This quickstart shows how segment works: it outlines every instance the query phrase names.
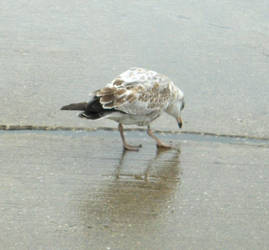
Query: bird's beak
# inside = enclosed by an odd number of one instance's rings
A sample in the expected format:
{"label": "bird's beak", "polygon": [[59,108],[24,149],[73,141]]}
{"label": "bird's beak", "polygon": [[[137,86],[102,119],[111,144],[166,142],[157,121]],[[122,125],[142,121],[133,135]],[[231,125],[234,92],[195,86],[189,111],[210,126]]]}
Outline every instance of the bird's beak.
{"label": "bird's beak", "polygon": [[180,116],[179,118],[178,116],[177,120],[179,128],[182,128],[183,122]]}

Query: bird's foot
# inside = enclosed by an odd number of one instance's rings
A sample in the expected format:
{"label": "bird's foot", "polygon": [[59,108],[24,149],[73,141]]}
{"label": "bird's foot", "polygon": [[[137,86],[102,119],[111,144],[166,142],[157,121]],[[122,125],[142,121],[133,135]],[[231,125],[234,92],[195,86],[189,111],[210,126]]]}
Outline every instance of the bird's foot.
{"label": "bird's foot", "polygon": [[134,151],[139,151],[139,147],[140,148],[143,146],[141,144],[137,145],[133,145],[125,144],[123,146],[125,150]]}
{"label": "bird's foot", "polygon": [[167,144],[160,142],[161,143],[157,143],[156,145],[158,149],[162,149],[166,150],[174,148],[172,146],[172,145]]}

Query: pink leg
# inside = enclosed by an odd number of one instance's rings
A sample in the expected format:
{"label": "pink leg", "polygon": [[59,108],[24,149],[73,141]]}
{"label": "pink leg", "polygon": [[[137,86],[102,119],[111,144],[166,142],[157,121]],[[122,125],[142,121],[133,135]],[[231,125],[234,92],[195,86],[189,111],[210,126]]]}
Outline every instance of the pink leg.
{"label": "pink leg", "polygon": [[123,145],[124,149],[127,150],[134,151],[138,151],[141,146],[142,148],[142,145],[141,144],[137,146],[130,145],[126,143],[124,135],[123,127],[121,123],[119,123],[118,129],[119,129]]}
{"label": "pink leg", "polygon": [[149,125],[147,129],[147,134],[151,137],[156,141],[156,144],[157,148],[171,149],[172,147],[173,146],[164,143],[154,135]]}

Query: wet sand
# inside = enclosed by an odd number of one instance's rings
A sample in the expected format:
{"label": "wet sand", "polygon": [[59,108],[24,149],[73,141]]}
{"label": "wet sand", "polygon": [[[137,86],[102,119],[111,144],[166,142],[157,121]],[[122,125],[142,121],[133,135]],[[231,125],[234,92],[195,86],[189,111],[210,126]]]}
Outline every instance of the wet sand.
{"label": "wet sand", "polygon": [[[221,249],[268,249],[269,217],[269,145],[269,90],[268,1],[239,0],[235,2],[227,1],[144,1],[90,1],[78,0],[74,2],[42,0],[31,1],[19,0],[0,2],[0,229],[0,249]],[[183,112],[183,129],[181,134],[174,120],[166,114],[151,125],[164,141],[171,141],[178,150],[157,152],[153,142],[143,131],[127,131],[128,141],[144,145],[140,151],[123,153],[115,123],[105,120],[91,122],[76,118],[76,113],[59,111],[61,106],[74,102],[87,100],[89,92],[101,87],[122,71],[134,66],[141,66],[166,74],[185,92],[186,106]]]}
{"label": "wet sand", "polygon": [[184,135],[157,135],[161,138],[173,144],[178,150],[157,151],[153,141],[142,132],[127,132],[128,141],[134,143],[142,143],[144,147],[138,152],[123,152],[121,147],[119,133],[111,131],[86,132],[82,131],[1,131],[0,136],[0,186],[1,208],[0,212],[1,248],[6,249],[215,249],[266,249],[269,244],[268,238],[269,224],[269,191],[268,178],[269,146],[268,141],[236,140],[220,140],[216,137],[210,137],[206,139],[202,136]]}

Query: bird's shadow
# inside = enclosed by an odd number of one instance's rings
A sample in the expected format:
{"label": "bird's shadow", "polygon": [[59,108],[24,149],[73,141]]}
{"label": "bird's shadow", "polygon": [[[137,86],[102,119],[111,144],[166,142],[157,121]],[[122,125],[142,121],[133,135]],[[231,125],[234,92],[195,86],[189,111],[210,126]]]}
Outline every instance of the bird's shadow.
{"label": "bird's shadow", "polygon": [[137,225],[145,222],[145,220],[149,222],[160,215],[162,211],[172,206],[176,191],[180,185],[181,174],[180,161],[180,150],[171,150],[165,151],[161,150],[157,150],[153,158],[147,160],[143,159],[143,155],[141,155],[142,159],[137,159],[137,154],[127,151],[123,151],[119,160],[119,164],[116,166],[115,171],[111,178],[107,180],[97,192],[95,198],[90,200],[84,208],[84,219],[87,224],[112,225],[116,223]]}

